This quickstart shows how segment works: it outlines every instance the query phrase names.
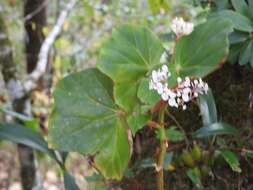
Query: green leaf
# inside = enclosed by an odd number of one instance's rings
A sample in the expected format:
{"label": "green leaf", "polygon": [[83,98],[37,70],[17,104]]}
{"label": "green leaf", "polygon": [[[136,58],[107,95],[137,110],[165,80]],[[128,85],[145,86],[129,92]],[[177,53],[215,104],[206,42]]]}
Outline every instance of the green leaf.
{"label": "green leaf", "polygon": [[240,65],[244,65],[248,63],[248,61],[249,63],[253,52],[253,40],[252,40],[250,41],[249,41],[245,47],[241,52],[239,58],[239,63]]}
{"label": "green leaf", "polygon": [[188,177],[189,177],[194,185],[199,189],[203,189],[202,183],[201,182],[201,178],[199,168],[191,168],[193,169],[188,169],[186,173]]}
{"label": "green leaf", "polygon": [[172,73],[173,78],[168,81],[170,86],[175,85],[177,76],[185,77],[186,76],[195,76],[202,77],[208,74],[216,69],[221,61],[225,58],[228,53],[229,42],[228,39],[228,34],[232,32],[232,28],[231,24],[228,20],[219,18],[220,19],[210,19],[203,24],[198,25],[190,35],[182,37],[176,44],[175,52],[175,64],[170,64],[169,66]]}
{"label": "green leaf", "polygon": [[238,58],[240,53],[243,49],[244,48],[243,43],[239,43],[237,44],[231,45],[229,54],[228,59],[229,63],[233,64],[237,63]]}
{"label": "green leaf", "polygon": [[219,151],[222,156],[229,165],[233,171],[238,172],[240,173],[241,171],[240,164],[236,156],[233,152],[226,150],[221,150]]}
{"label": "green leaf", "polygon": [[150,30],[144,27],[135,26],[131,25],[124,25],[113,31],[111,39],[105,44],[100,52],[100,57],[98,65],[98,68],[107,75],[113,79],[115,85],[114,90],[115,100],[117,104],[130,114],[136,105],[139,101],[137,97],[137,92],[140,81],[152,70],[153,70],[155,66],[159,66],[160,58],[164,50],[162,45],[160,41],[157,36],[153,34]]}
{"label": "green leaf", "polygon": [[248,0],[248,2],[250,10],[253,10],[253,0]]}
{"label": "green leaf", "polygon": [[149,114],[142,114],[140,113],[141,111],[139,106],[137,106],[137,107],[133,113],[127,118],[127,122],[129,126],[129,128],[130,128],[133,135],[134,137],[136,133],[136,132],[144,127],[146,123],[150,120],[151,120],[151,115]]}
{"label": "green leaf", "polygon": [[50,119],[49,125],[49,136],[54,147],[60,150],[67,151],[76,151],[85,154],[98,154],[94,162],[97,167],[106,178],[118,179],[122,177],[123,172],[127,165],[130,158],[130,146],[128,140],[128,136],[126,131],[127,125],[122,111],[118,109],[113,100],[112,90],[113,86],[112,81],[106,76],[96,69],[87,69],[85,71],[69,75],[58,83],[54,92],[55,103],[55,107]]}
{"label": "green leaf", "polygon": [[216,135],[235,135],[236,137],[237,133],[237,130],[235,128],[228,124],[223,122],[217,122],[219,123],[214,123],[207,126],[203,127],[199,129],[193,133],[193,136],[197,138],[202,138],[211,136]]}
{"label": "green leaf", "polygon": [[245,16],[250,18],[252,15],[251,16],[251,12],[249,8],[249,7],[245,1],[246,0],[231,0],[231,2],[233,6],[236,11],[237,12]]}
{"label": "green leaf", "polygon": [[75,181],[74,177],[66,171],[64,173],[64,182],[65,190],[80,190]]}
{"label": "green leaf", "polygon": [[53,154],[53,152],[48,148],[48,144],[47,143],[40,134],[35,132],[31,129],[17,124],[1,124],[0,122],[0,139],[8,140],[18,144],[22,144],[30,147],[34,149],[48,154],[52,156]]}
{"label": "green leaf", "polygon": [[176,129],[178,127],[174,126],[170,126],[167,130],[166,128],[166,135],[169,141],[172,142],[178,142],[184,140],[184,134]]}
{"label": "green leaf", "polygon": [[211,123],[216,123],[218,121],[217,116],[217,112],[215,102],[211,89],[209,89],[207,94],[200,95],[198,99],[198,103],[200,110],[201,115],[202,117],[203,125],[206,126],[213,124]]}
{"label": "green leaf", "polygon": [[217,16],[222,19],[223,18],[230,20],[234,27],[236,29],[240,31],[248,32],[252,32],[253,30],[253,24],[250,19],[236,12],[229,10],[225,10],[221,11],[212,15],[210,15],[215,17]]}
{"label": "green leaf", "polygon": [[236,31],[232,33],[229,37],[230,44],[235,44],[240,43],[245,41],[249,38],[249,34],[244,32],[242,32]]}
{"label": "green leaf", "polygon": [[23,122],[25,126],[30,128],[35,131],[38,131],[39,127],[39,121],[36,119],[22,114],[15,112],[14,111],[3,108],[0,108],[0,112],[1,111]]}
{"label": "green leaf", "polygon": [[145,78],[146,79],[142,79],[139,86],[138,91],[138,97],[141,101],[142,102],[150,106],[154,106],[156,102],[157,102],[161,99],[159,94],[154,90],[150,90],[149,87],[149,80]]}

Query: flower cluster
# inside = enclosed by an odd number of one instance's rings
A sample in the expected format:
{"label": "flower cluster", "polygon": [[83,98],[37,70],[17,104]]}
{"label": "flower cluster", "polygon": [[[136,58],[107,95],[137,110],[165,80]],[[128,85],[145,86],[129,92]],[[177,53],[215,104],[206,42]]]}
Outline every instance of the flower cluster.
{"label": "flower cluster", "polygon": [[167,81],[168,77],[170,77],[171,73],[169,71],[167,66],[163,64],[162,68],[152,72],[151,81],[150,79],[149,88],[151,90],[156,90],[157,92],[161,97],[164,101],[168,101],[169,106],[179,108],[177,107],[182,107],[183,110],[185,110],[187,106],[185,105],[200,94],[202,94],[207,93],[208,89],[209,88],[207,83],[203,82],[204,81],[200,78],[196,79],[190,79],[189,77],[185,77],[184,80],[178,76],[177,81],[178,84],[176,88],[169,88],[168,85]]}
{"label": "flower cluster", "polygon": [[177,17],[172,20],[171,27],[172,31],[176,34],[177,38],[180,38],[181,36],[188,35],[193,31],[194,27],[193,23],[189,22],[185,22],[182,17]]}

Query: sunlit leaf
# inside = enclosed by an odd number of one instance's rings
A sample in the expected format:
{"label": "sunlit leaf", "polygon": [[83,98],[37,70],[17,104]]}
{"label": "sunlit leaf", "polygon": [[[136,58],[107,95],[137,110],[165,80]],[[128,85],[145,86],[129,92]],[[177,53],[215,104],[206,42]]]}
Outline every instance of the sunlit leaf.
{"label": "sunlit leaf", "polygon": [[233,171],[238,172],[240,173],[241,171],[240,164],[236,156],[233,152],[226,150],[221,150],[219,151],[222,156],[229,165]]}
{"label": "sunlit leaf", "polygon": [[159,66],[160,57],[163,52],[163,47],[160,41],[157,36],[153,34],[150,30],[144,27],[139,27],[131,25],[124,25],[113,31],[112,37],[104,46],[100,52],[100,60],[99,58],[98,68],[107,75],[113,79],[115,86],[114,90],[115,100],[118,105],[125,109],[125,111],[129,112],[133,111],[135,105],[139,103],[137,96],[137,92],[139,85],[141,79],[145,78],[148,73],[156,66]]}
{"label": "sunlit leaf", "polygon": [[199,189],[203,189],[202,183],[201,180],[199,168],[191,168],[193,169],[188,169],[186,173],[188,177],[189,177],[194,185]]}
{"label": "sunlit leaf", "polygon": [[192,76],[201,77],[205,76],[216,69],[221,61],[226,57],[228,53],[228,49],[229,45],[228,36],[232,31],[232,27],[231,22],[225,19],[218,18],[220,19],[210,19],[206,22],[197,26],[191,34],[187,36],[182,37],[176,44],[175,53],[175,64],[170,64],[169,66],[172,73],[172,77],[168,81],[170,86],[175,85],[177,76],[185,77],[186,76]]}

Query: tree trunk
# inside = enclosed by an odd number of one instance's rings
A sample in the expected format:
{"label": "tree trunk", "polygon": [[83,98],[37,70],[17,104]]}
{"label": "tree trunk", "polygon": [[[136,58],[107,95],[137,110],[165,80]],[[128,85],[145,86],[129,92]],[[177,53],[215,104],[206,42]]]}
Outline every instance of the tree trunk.
{"label": "tree trunk", "polygon": [[26,51],[27,67],[27,72],[30,73],[35,69],[37,61],[38,61],[38,54],[40,50],[40,48],[44,40],[43,28],[46,26],[46,22],[47,14],[46,9],[48,1],[46,0],[25,0],[24,3],[24,16],[25,22],[24,24],[26,33],[25,40]]}

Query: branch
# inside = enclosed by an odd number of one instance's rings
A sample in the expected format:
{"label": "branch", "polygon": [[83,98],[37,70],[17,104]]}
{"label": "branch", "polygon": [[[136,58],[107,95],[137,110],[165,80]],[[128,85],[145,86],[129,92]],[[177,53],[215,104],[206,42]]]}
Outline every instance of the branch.
{"label": "branch", "polygon": [[29,75],[24,83],[24,87],[26,91],[27,92],[31,91],[35,86],[36,81],[44,74],[46,70],[49,52],[55,41],[58,36],[62,30],[62,25],[63,27],[64,22],[77,1],[78,0],[70,0],[65,9],[61,11],[56,23],[52,30],[49,34],[44,41],[42,45],[38,56],[38,60],[37,65],[34,71]]}

